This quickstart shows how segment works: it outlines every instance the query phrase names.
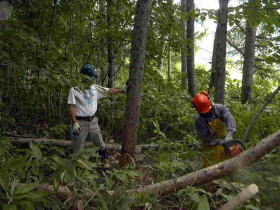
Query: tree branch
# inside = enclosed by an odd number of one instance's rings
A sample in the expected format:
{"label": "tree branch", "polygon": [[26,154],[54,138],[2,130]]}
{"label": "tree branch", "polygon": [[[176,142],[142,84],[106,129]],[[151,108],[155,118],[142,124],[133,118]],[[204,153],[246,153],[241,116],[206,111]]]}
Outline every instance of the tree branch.
{"label": "tree branch", "polygon": [[[27,138],[13,137],[15,138],[10,138],[10,141],[15,144],[29,144],[30,142],[35,143],[45,143],[45,144],[57,146],[62,147],[71,147],[72,145],[72,141],[59,139],[55,139],[37,138]],[[141,153],[142,150],[153,148],[157,148],[159,146],[156,144],[145,144],[141,145],[137,145],[136,148],[136,153]],[[106,149],[116,151],[121,151],[122,149],[122,145],[116,144],[106,144]],[[92,146],[93,144],[92,142],[88,142],[87,141],[86,146]]]}
{"label": "tree branch", "polygon": [[242,191],[235,197],[220,208],[219,210],[232,210],[236,207],[248,200],[255,196],[259,191],[258,186],[256,184],[252,184],[250,185]]}
{"label": "tree branch", "polygon": [[128,193],[137,193],[153,192],[157,194],[166,194],[175,191],[177,191],[188,186],[203,184],[207,183],[211,181],[230,174],[246,166],[251,163],[251,162],[260,158],[264,155],[269,152],[274,148],[280,145],[280,129],[279,131],[261,140],[260,143],[237,156],[231,159],[227,160],[215,165],[200,170],[177,178],[168,180],[158,183],[134,189],[129,190]]}
{"label": "tree branch", "polygon": [[276,95],[277,95],[280,90],[280,85],[277,89],[268,96],[260,110],[258,112],[254,117],[248,127],[247,127],[245,132],[242,138],[242,142],[248,141],[247,140],[248,138],[250,133],[255,125],[257,120],[258,120],[262,113],[265,109],[268,104],[271,103],[271,102]]}

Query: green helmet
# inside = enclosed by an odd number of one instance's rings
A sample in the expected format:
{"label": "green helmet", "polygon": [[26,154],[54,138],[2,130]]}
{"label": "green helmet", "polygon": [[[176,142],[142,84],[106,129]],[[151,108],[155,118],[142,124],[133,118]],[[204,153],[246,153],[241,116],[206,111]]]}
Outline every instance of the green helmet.
{"label": "green helmet", "polygon": [[80,73],[84,74],[92,78],[96,79],[98,78],[98,74],[97,70],[93,65],[89,64],[86,64],[81,68]]}

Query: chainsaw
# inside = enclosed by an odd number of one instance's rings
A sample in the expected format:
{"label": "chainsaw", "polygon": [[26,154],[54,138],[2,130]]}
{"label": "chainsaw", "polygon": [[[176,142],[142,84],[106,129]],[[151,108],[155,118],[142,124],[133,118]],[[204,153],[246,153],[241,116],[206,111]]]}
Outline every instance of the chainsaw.
{"label": "chainsaw", "polygon": [[246,148],[245,147],[243,143],[239,140],[235,139],[230,139],[232,140],[225,140],[219,141],[219,144],[223,146],[225,150],[227,156],[231,158],[239,154],[244,151],[245,151]]}

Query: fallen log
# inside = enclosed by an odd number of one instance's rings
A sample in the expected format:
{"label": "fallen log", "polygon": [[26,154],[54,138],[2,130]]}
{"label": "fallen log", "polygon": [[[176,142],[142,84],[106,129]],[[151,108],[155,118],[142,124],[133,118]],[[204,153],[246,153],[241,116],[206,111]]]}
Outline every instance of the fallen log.
{"label": "fallen log", "polygon": [[251,162],[260,158],[264,155],[269,152],[274,148],[280,145],[280,131],[279,131],[263,139],[255,146],[245,151],[239,155],[231,159],[227,160],[215,165],[200,170],[177,178],[168,180],[158,183],[134,189],[129,190],[128,193],[136,193],[153,192],[157,194],[167,194],[171,192],[179,190],[187,186],[191,186],[195,185],[204,184],[237,171],[251,163]]}
{"label": "fallen log", "polygon": [[[42,143],[46,144],[51,145],[62,147],[71,147],[72,143],[72,141],[60,139],[56,139],[38,138],[29,138],[13,137],[9,137],[10,141],[15,144],[29,144],[30,142],[35,143]],[[142,145],[137,145],[136,148],[136,153],[141,153],[142,150],[153,148],[157,148],[159,146],[156,144],[146,144]],[[116,151],[121,151],[122,147],[121,145],[117,144],[106,144],[106,149]],[[86,142],[86,146],[91,146],[94,144],[91,142]]]}
{"label": "fallen log", "polygon": [[[138,192],[139,193],[152,192],[157,193],[163,195],[174,191],[179,190],[187,186],[191,186],[195,185],[204,184],[217,179],[223,176],[228,175],[246,166],[251,163],[251,162],[260,158],[264,155],[269,152],[276,147],[280,145],[280,131],[279,131],[263,139],[255,146],[249,149],[237,156],[231,159],[198,171],[179,177],[174,179],[168,180],[158,183],[126,191],[130,194]],[[42,185],[43,189],[48,192],[52,193],[56,193],[57,196],[63,198],[63,199],[71,197],[68,190],[64,188],[60,188],[59,195],[57,193],[51,185]],[[92,196],[93,192],[89,191],[86,193],[86,197]],[[113,195],[114,191],[108,191],[108,195],[109,194]]]}
{"label": "fallen log", "polygon": [[239,193],[238,195],[231,200],[229,201],[220,208],[219,210],[232,210],[236,207],[255,196],[259,191],[258,186],[256,184],[252,184],[250,185]]}

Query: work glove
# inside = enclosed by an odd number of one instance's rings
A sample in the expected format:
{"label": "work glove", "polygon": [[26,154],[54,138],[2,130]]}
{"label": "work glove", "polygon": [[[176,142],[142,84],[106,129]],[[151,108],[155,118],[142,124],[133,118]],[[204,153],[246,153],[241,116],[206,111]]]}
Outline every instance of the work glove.
{"label": "work glove", "polygon": [[225,140],[232,140],[233,138],[233,136],[231,132],[228,132],[225,138]]}
{"label": "work glove", "polygon": [[125,84],[125,86],[123,90],[123,91],[126,95],[128,93],[129,85],[128,86],[129,82],[128,81],[130,80],[127,80]]}
{"label": "work glove", "polygon": [[122,88],[122,93],[127,94],[128,92],[128,86],[127,83],[123,89]]}
{"label": "work glove", "polygon": [[77,123],[79,122],[75,122],[72,127],[73,133],[75,135],[79,135],[81,131],[80,125]]}

